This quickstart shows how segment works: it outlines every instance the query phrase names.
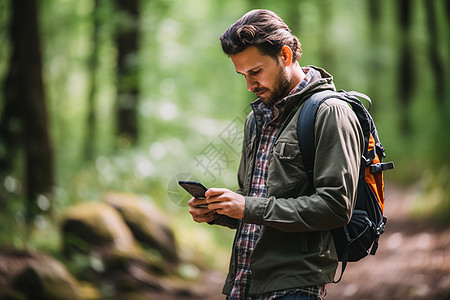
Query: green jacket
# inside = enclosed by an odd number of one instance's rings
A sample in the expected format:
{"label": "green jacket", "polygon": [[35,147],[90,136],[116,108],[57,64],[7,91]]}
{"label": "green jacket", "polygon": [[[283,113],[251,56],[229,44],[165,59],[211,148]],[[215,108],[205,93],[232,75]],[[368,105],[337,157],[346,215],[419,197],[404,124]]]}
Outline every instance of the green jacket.
{"label": "green jacket", "polygon": [[[269,160],[267,186],[267,198],[254,197],[248,196],[252,179],[255,157],[261,125],[256,117],[256,125],[251,137],[250,130],[253,112],[246,118],[242,155],[238,175],[240,188],[238,192],[246,197],[245,209],[243,221],[219,215],[212,223],[238,229],[234,244],[243,223],[248,223],[261,225],[260,237],[252,253],[250,260],[252,275],[250,294],[260,294],[272,291],[317,285],[332,282],[337,268],[337,256],[330,229],[341,227],[349,222],[354,206],[362,151],[364,143],[362,131],[356,116],[350,107],[343,101],[336,99],[329,99],[319,107],[315,124],[315,139],[316,149],[314,171],[314,189],[311,185],[304,168],[297,138],[297,126],[298,116],[303,104],[312,94],[325,89],[335,89],[331,76],[322,69],[311,67],[318,71],[309,85],[299,93],[287,97],[285,106],[282,126],[271,150]],[[223,294],[229,294],[233,285],[236,271],[236,258],[233,251],[228,276],[223,290]]]}

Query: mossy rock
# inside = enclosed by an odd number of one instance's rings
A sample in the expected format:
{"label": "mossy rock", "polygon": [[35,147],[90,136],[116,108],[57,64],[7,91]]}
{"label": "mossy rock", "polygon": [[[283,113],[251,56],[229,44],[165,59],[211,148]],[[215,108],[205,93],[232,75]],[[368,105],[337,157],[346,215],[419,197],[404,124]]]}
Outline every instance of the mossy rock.
{"label": "mossy rock", "polygon": [[5,300],[18,300],[33,299],[37,300],[82,299],[82,294],[79,288],[78,281],[70,274],[62,263],[50,256],[39,252],[33,252],[11,248],[6,249],[0,249],[0,275],[1,273],[0,299]]}
{"label": "mossy rock", "polygon": [[146,246],[159,252],[166,262],[173,264],[179,264],[179,259],[175,237],[173,232],[169,225],[168,218],[149,201],[135,194],[115,193],[104,194],[104,201],[118,210],[138,241]]}
{"label": "mossy rock", "polygon": [[8,290],[0,291],[0,300],[27,300],[26,296],[25,295],[21,293],[11,289],[6,289]]}
{"label": "mossy rock", "polygon": [[140,249],[139,245],[134,238],[132,233],[116,209],[104,203],[87,202],[68,208],[63,217],[62,223],[63,245],[63,252],[69,257],[76,251],[83,253],[97,252],[106,257],[114,253],[120,252],[136,254],[140,253]]}
{"label": "mossy rock", "polygon": [[14,289],[21,292],[27,296],[27,299],[58,300],[77,300],[82,299],[79,291],[77,282],[65,268],[62,264],[54,260],[46,259],[42,261],[32,263],[24,269],[22,273],[15,278],[13,284]]}

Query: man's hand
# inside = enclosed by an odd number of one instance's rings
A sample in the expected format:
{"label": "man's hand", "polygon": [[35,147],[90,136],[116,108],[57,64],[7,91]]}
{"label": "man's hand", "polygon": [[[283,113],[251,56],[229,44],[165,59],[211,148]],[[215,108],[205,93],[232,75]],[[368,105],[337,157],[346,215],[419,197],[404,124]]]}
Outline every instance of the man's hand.
{"label": "man's hand", "polygon": [[[194,221],[199,223],[206,222],[210,222],[214,220],[216,213],[226,215],[232,218],[239,219],[244,218],[245,200],[244,196],[223,188],[211,188],[205,193],[206,199],[201,199],[191,198],[188,203],[189,205],[189,211]],[[208,207],[196,207],[201,204],[208,204]]]}
{"label": "man's hand", "polygon": [[245,202],[245,198],[241,195],[224,188],[211,188],[205,193],[206,199],[206,203],[208,203],[208,209],[215,211],[216,213],[226,215],[232,218],[238,219],[242,219],[244,216]]}
{"label": "man's hand", "polygon": [[189,207],[189,213],[191,214],[194,221],[199,223],[206,222],[210,222],[214,220],[215,216],[215,211],[209,208],[197,207],[197,205],[203,204],[207,203],[205,199],[201,199],[191,198],[188,203]]}

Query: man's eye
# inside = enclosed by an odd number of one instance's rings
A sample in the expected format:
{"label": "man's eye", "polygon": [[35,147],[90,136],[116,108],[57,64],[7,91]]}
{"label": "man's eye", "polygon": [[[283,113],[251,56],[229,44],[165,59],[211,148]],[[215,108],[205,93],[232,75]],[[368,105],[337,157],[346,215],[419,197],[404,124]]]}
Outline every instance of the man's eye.
{"label": "man's eye", "polygon": [[260,73],[261,69],[259,69],[251,71],[252,76],[253,75],[257,75],[256,74]]}

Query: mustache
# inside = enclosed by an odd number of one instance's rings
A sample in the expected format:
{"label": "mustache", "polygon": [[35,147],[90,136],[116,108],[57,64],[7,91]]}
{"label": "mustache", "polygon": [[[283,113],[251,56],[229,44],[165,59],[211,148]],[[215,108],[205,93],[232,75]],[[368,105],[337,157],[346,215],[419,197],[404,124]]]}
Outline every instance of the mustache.
{"label": "mustache", "polygon": [[263,92],[269,90],[265,88],[254,88],[252,91],[252,92],[257,93]]}

